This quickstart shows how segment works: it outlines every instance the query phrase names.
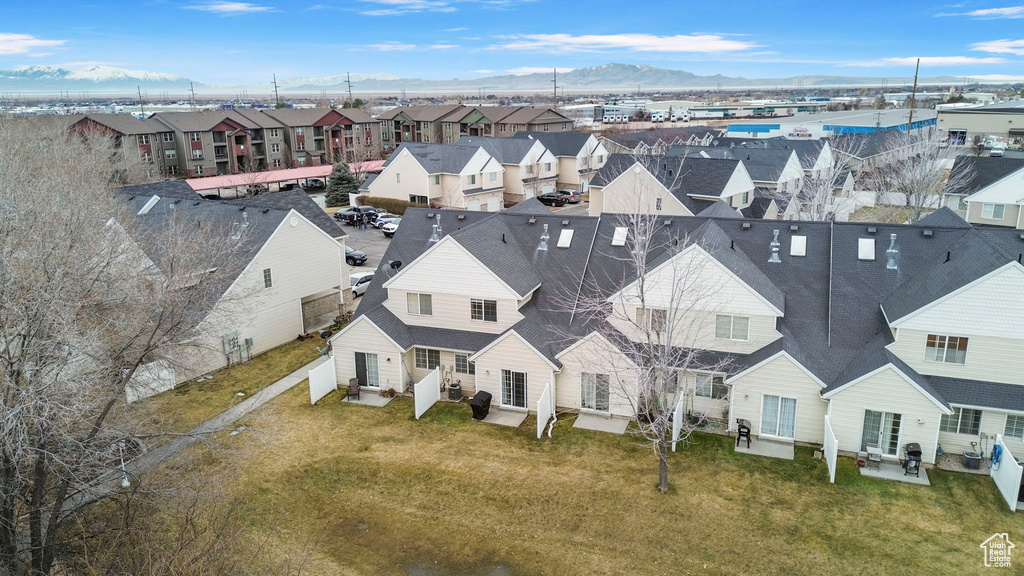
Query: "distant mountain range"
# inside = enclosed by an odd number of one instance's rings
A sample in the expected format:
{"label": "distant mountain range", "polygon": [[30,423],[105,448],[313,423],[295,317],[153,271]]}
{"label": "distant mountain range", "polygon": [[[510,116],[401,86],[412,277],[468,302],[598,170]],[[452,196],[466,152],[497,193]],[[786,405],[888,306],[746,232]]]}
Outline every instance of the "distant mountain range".
{"label": "distant mountain range", "polygon": [[[688,72],[651,66],[612,63],[558,73],[558,84],[567,91],[616,91],[631,92],[639,86],[642,91],[712,88],[832,87],[877,86],[885,82],[892,86],[912,82],[912,78],[889,78],[812,75],[770,79],[752,79],[719,75],[701,76]],[[187,93],[192,85],[198,95],[231,95],[245,89],[251,96],[272,94],[274,90],[272,81],[251,85],[222,85],[196,82],[171,74],[128,70],[107,66],[88,66],[74,71],[46,66],[26,66],[10,70],[0,70],[0,93],[53,94],[63,91],[86,92],[93,94],[130,94],[138,91],[166,91],[175,95]],[[401,78],[390,74],[351,74],[352,93],[397,93],[403,90],[414,93],[474,92],[481,90],[492,92],[549,92],[552,88],[551,73],[509,74],[470,79],[433,80]],[[278,92],[289,94],[341,93],[349,91],[345,73],[321,78],[307,77],[291,77],[278,80]],[[920,79],[919,84],[958,84],[963,78],[942,76]]]}

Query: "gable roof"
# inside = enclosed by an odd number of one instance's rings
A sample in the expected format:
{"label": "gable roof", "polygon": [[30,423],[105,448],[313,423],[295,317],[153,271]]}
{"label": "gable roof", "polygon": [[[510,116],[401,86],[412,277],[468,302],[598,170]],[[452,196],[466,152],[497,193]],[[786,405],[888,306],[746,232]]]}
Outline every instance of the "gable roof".
{"label": "gable roof", "polygon": [[348,236],[339,223],[322,209],[301,189],[292,190],[261,194],[254,196],[237,198],[227,201],[233,204],[262,208],[270,208],[282,210],[295,210],[331,237],[336,238]]}
{"label": "gable roof", "polygon": [[454,146],[446,144],[402,142],[383,164],[385,168],[405,151],[412,155],[429,174],[459,174],[466,166],[480,148],[469,146]]}
{"label": "gable roof", "polygon": [[712,145],[718,147],[752,149],[792,150],[796,153],[801,166],[805,171],[813,168],[826,142],[820,139],[788,139],[780,136],[769,138],[755,139],[731,137],[724,137],[713,140]]}
{"label": "gable roof", "polygon": [[714,130],[702,125],[695,126],[662,128],[614,134],[602,135],[602,138],[620,146],[630,149],[635,149],[642,144],[649,146],[653,146],[660,142],[664,143],[669,146],[676,144],[683,144],[691,137],[695,136],[700,139],[710,135],[713,139],[722,130]]}
{"label": "gable roof", "polygon": [[739,211],[724,202],[714,202],[695,216],[699,217],[732,219],[743,218]]}
{"label": "gable roof", "polygon": [[463,136],[456,144],[477,148],[481,147],[500,163],[505,164],[519,164],[525,160],[527,155],[538,141],[526,139],[490,137]]}
{"label": "gable roof", "polygon": [[721,148],[684,145],[671,147],[667,155],[693,158],[700,157],[727,159],[741,161],[746,169],[751,179],[757,182],[776,182],[781,176],[790,159],[796,151],[789,149],[759,148]]}
{"label": "gable roof", "polygon": [[950,172],[949,182],[956,182],[964,181],[962,187],[956,190],[947,185],[946,193],[965,195],[971,195],[1018,171],[1024,170],[1024,158],[996,157],[982,157],[963,155],[957,157]]}
{"label": "gable roof", "polygon": [[151,118],[140,119],[131,114],[121,113],[92,113],[77,119],[74,125],[78,125],[84,121],[92,121],[125,135],[152,134],[171,131],[164,124]]}
{"label": "gable roof", "polygon": [[693,214],[697,214],[710,206],[713,202],[705,198],[694,198],[694,196],[709,197],[720,197],[739,165],[739,161],[727,159],[713,159],[698,157],[668,156],[645,156],[637,157],[627,154],[612,154],[595,176],[591,184],[595,186],[606,186],[637,164],[649,173]]}
{"label": "gable roof", "polygon": [[152,196],[156,195],[162,198],[171,198],[185,200],[202,200],[202,196],[193,190],[184,179],[176,179],[147,183],[130,185],[124,186],[118,189],[119,194],[131,196],[135,195],[140,196]]}
{"label": "gable roof", "polygon": [[929,227],[958,228],[965,229],[974,227],[968,222],[947,206],[943,206],[937,210],[925,216],[912,225],[924,228]]}
{"label": "gable roof", "polygon": [[554,132],[520,131],[514,134],[512,138],[521,138],[539,140],[553,154],[558,157],[563,157],[567,156],[576,157],[583,151],[585,146],[592,136],[592,134],[573,131]]}
{"label": "gable roof", "polygon": [[771,197],[759,196],[755,192],[755,197],[753,198],[748,206],[740,210],[741,214],[746,218],[761,219],[766,215],[770,207],[775,200]]}
{"label": "gable roof", "polygon": [[[525,296],[541,285],[541,280],[528,256],[513,239],[512,231],[504,219],[494,219],[484,223],[480,223],[452,233],[450,236],[521,297]],[[558,239],[551,239],[549,243],[552,250]]]}
{"label": "gable roof", "polygon": [[439,120],[464,106],[460,105],[443,105],[433,106],[426,105],[422,106],[407,106],[394,108],[378,115],[379,119],[392,120],[403,113],[413,121],[426,121],[431,122]]}

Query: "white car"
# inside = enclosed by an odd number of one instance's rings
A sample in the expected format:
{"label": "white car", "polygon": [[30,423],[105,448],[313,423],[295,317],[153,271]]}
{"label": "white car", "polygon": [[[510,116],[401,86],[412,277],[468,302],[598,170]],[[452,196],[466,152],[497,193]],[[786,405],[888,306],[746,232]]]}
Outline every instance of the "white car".
{"label": "white car", "polygon": [[378,213],[372,223],[373,226],[379,229],[385,224],[392,221],[396,219],[400,219],[400,216],[390,213],[386,212]]}
{"label": "white car", "polygon": [[353,297],[357,297],[363,295],[366,291],[374,277],[374,272],[362,272],[350,275],[350,284],[353,293]]}
{"label": "white car", "polygon": [[381,226],[381,230],[385,236],[390,238],[393,237],[397,230],[401,221],[401,218],[397,218],[388,222]]}
{"label": "white car", "polygon": [[1003,157],[1005,153],[1005,148],[1001,146],[996,146],[990,149],[989,156],[992,157]]}

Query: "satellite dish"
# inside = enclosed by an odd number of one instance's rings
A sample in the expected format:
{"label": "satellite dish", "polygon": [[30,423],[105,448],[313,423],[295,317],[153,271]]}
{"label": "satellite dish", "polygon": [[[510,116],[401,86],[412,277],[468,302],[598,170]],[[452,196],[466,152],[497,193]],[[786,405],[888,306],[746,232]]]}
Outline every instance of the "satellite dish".
{"label": "satellite dish", "polygon": [[390,261],[390,266],[393,270],[397,270],[402,266],[402,262],[397,260],[393,260],[395,261]]}
{"label": "satellite dish", "polygon": [[320,335],[321,339],[325,340],[329,339],[332,335],[332,331],[328,330],[321,332]]}

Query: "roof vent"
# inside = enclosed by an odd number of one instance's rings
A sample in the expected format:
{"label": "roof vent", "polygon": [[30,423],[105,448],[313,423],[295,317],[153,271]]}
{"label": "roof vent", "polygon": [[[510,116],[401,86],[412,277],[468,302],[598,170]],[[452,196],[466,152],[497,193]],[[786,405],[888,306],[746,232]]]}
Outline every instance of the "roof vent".
{"label": "roof vent", "polygon": [[897,262],[899,251],[895,243],[897,234],[890,234],[891,243],[889,248],[886,250],[887,260],[886,268],[890,270],[898,270],[898,262]]}
{"label": "roof vent", "polygon": [[875,258],[875,240],[872,238],[858,238],[858,260],[869,261],[873,261]]}
{"label": "roof vent", "polygon": [[156,195],[151,197],[139,211],[136,215],[145,215],[160,201],[160,197]]}
{"label": "roof vent", "polygon": [[751,226],[749,222],[744,222],[743,224],[742,222],[741,229],[744,230],[749,230]]}
{"label": "roof vent", "polygon": [[530,217],[528,221],[528,224],[535,224],[537,220],[536,219],[535,217]]}
{"label": "roof vent", "polygon": [[929,229],[925,229],[927,230],[923,230],[922,234],[923,236],[928,238],[933,237],[933,231]]}
{"label": "roof vent", "polygon": [[541,250],[545,251],[548,250],[548,241],[550,237],[548,230],[548,224],[543,224],[543,232],[540,238],[540,243],[537,250]]}
{"label": "roof vent", "polygon": [[427,214],[427,218],[430,219],[434,218],[436,213],[430,212]]}
{"label": "roof vent", "polygon": [[775,229],[774,232],[774,238],[770,244],[771,250],[771,254],[768,263],[780,263],[781,261],[779,255],[780,244],[779,239],[779,230]]}
{"label": "roof vent", "polygon": [[1019,234],[1019,238],[1023,241],[1024,241],[1024,233],[1020,233],[1022,234]]}
{"label": "roof vent", "polygon": [[799,230],[799,226],[797,225],[792,225],[788,228],[791,232],[795,232]]}
{"label": "roof vent", "polygon": [[627,234],[627,227],[616,227],[614,231],[613,237],[611,242],[611,246],[616,246],[620,247],[625,245]]}
{"label": "roof vent", "polygon": [[867,233],[869,234],[873,234],[877,233],[877,228],[875,227],[868,227],[867,229]]}
{"label": "roof vent", "polygon": [[457,217],[458,220],[464,220],[466,216],[464,215],[466,214],[459,214]]}
{"label": "roof vent", "polygon": [[574,234],[574,229],[563,229],[560,234],[560,236],[557,245],[558,248],[569,248]]}
{"label": "roof vent", "polygon": [[562,226],[568,226],[570,223],[570,221],[566,219],[567,220],[562,220],[561,223]]}
{"label": "roof vent", "polygon": [[797,256],[801,257],[806,256],[807,237],[804,235],[793,235],[791,238],[791,243],[790,256]]}

